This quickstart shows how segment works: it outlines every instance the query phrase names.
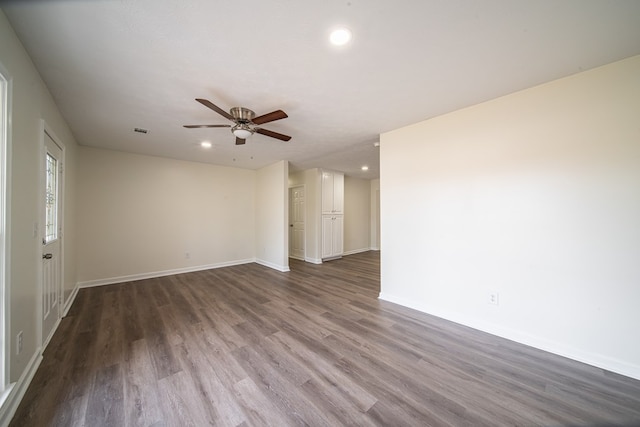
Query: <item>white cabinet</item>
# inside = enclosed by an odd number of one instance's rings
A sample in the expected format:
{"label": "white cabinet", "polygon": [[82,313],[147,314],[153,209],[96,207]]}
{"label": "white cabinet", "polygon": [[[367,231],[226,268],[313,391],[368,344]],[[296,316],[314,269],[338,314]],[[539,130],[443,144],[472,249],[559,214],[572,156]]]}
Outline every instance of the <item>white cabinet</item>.
{"label": "white cabinet", "polygon": [[343,215],[322,215],[322,259],[329,259],[342,256],[343,252]]}
{"label": "white cabinet", "polygon": [[329,259],[341,257],[343,253],[343,228],[344,220],[343,216],[344,196],[344,173],[322,170],[321,192],[322,236],[322,246],[321,255],[322,259]]}
{"label": "white cabinet", "polygon": [[322,187],[321,191],[322,197],[322,214],[343,214],[344,198],[344,174],[336,172],[326,171],[322,171]]}

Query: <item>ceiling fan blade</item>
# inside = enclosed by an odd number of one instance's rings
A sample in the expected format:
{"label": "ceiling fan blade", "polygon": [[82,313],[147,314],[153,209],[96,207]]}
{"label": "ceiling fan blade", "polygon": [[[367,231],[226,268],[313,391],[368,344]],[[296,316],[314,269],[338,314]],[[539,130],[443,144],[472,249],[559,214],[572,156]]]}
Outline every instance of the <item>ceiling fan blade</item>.
{"label": "ceiling fan blade", "polygon": [[234,120],[233,116],[232,116],[227,112],[222,109],[209,101],[205,99],[196,98],[196,101],[199,102],[205,106],[215,111],[224,117],[232,121]]}
{"label": "ceiling fan blade", "polygon": [[244,139],[242,139],[238,137],[236,137],[236,141],[235,144],[238,145],[242,145],[246,143],[246,140]]}
{"label": "ceiling fan blade", "polygon": [[185,128],[214,128],[227,127],[231,127],[231,125],[184,125]]}
{"label": "ceiling fan blade", "polygon": [[289,141],[291,138],[291,136],[289,136],[275,132],[260,128],[255,128],[255,132],[259,133],[263,135],[278,139],[285,141]]}
{"label": "ceiling fan blade", "polygon": [[251,121],[255,124],[262,124],[273,121],[283,119],[288,117],[288,116],[284,111],[280,110],[277,110],[257,117]]}

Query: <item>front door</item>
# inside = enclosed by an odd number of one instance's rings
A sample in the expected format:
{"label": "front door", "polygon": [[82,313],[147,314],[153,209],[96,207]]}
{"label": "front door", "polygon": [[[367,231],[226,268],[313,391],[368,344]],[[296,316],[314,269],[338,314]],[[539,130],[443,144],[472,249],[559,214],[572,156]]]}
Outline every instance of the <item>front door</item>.
{"label": "front door", "polygon": [[44,231],[42,259],[43,263],[42,294],[42,336],[43,344],[47,343],[60,316],[61,290],[61,211],[62,197],[62,150],[45,130],[44,137],[45,144],[44,175],[45,200],[44,207]]}
{"label": "front door", "polygon": [[305,190],[304,186],[290,188],[290,201],[289,199],[290,212],[289,216],[290,226],[289,240],[290,256],[297,259],[304,260],[305,256]]}

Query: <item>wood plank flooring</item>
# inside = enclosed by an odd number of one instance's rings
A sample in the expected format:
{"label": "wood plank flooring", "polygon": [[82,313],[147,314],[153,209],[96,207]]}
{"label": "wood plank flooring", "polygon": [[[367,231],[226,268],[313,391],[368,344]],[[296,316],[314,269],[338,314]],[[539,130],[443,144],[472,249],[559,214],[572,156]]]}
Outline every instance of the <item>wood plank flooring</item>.
{"label": "wood plank flooring", "polygon": [[256,264],[244,265],[81,290],[45,352],[44,359],[10,426],[285,426],[294,425],[329,426],[351,425],[364,426],[561,426],[640,425],[640,382],[467,328],[377,299],[379,291],[379,252],[368,252],[317,265],[291,260],[291,273],[281,273]]}

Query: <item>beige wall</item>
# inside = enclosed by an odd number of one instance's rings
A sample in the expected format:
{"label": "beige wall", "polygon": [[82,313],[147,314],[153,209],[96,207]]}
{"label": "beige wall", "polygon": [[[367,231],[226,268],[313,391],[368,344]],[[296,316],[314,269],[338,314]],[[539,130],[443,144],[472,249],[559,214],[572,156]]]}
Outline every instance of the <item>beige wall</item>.
{"label": "beige wall", "polygon": [[[381,135],[382,297],[483,330],[640,379],[640,342],[637,338],[640,319],[640,89],[640,55]],[[499,293],[499,305],[488,304],[489,293]]]}
{"label": "beige wall", "polygon": [[256,171],[256,207],[255,211],[256,233],[255,244],[256,262],[281,271],[289,271],[288,252],[288,161],[281,161]]}
{"label": "beige wall", "polygon": [[369,250],[370,227],[371,187],[370,181],[351,177],[345,176],[344,183],[344,250],[345,254],[350,254]]}
{"label": "beige wall", "polygon": [[370,217],[371,228],[370,233],[370,248],[373,250],[380,250],[380,179],[374,179],[370,181],[371,198]]}
{"label": "beige wall", "polygon": [[194,269],[254,261],[255,213],[255,171],[82,147],[79,159],[79,226],[78,241],[79,253],[78,280],[84,284],[104,283],[169,271]]}
{"label": "beige wall", "polygon": [[[10,359],[10,381],[16,381],[25,371],[30,361],[37,356],[39,349],[39,318],[38,313],[42,247],[41,243],[43,227],[41,217],[43,198],[40,190],[41,162],[43,154],[42,145],[42,119],[65,147],[65,178],[64,281],[65,295],[68,297],[76,282],[76,216],[75,212],[77,175],[76,168],[77,144],[66,123],[55,105],[49,92],[5,17],[4,13],[0,10],[0,62],[9,75],[12,87],[11,110],[11,134],[9,143],[11,152],[10,223],[9,305],[10,313],[10,328],[7,332],[10,348],[8,355]],[[23,331],[23,352],[16,356],[14,339],[19,331]],[[35,226],[39,232],[34,233]]]}

